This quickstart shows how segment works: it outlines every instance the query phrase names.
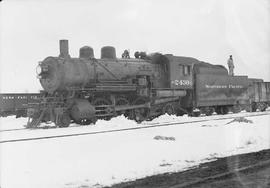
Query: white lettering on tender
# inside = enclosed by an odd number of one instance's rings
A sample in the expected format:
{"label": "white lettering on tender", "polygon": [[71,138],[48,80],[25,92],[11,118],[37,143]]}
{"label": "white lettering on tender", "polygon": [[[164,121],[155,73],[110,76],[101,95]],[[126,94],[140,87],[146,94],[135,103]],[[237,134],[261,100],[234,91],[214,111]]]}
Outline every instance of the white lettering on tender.
{"label": "white lettering on tender", "polygon": [[180,85],[181,86],[191,86],[192,84],[193,83],[189,80],[172,80],[171,83],[178,86]]}
{"label": "white lettering on tender", "polygon": [[215,89],[223,88],[227,88],[227,85],[208,85],[206,84],[205,86],[206,88]]}
{"label": "white lettering on tender", "polygon": [[229,88],[243,88],[243,86],[241,85],[233,85],[229,84]]}
{"label": "white lettering on tender", "polygon": [[227,89],[225,88],[233,89],[237,89],[244,88],[244,86],[242,85],[231,85],[233,84],[225,85],[210,85],[206,84],[205,87],[205,88],[214,89],[223,89],[221,88],[225,89],[223,88]]}

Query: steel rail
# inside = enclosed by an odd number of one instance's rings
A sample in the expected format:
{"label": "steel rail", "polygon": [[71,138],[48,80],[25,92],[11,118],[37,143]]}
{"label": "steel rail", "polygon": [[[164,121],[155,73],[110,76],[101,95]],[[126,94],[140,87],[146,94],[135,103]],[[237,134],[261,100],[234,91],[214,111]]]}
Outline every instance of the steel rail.
{"label": "steel rail", "polygon": [[193,123],[206,122],[214,120],[222,120],[235,118],[244,117],[249,117],[258,116],[269,115],[270,113],[265,113],[261,114],[254,114],[242,116],[234,117],[222,117],[209,119],[197,120],[192,121],[180,122],[167,123],[150,125],[145,124],[145,126],[135,127],[127,128],[115,129],[99,131],[86,132],[80,133],[65,134],[48,136],[38,137],[25,138],[17,139],[4,140],[0,141],[0,144],[6,143],[19,142],[25,141],[40,140],[51,139],[55,138],[72,137],[77,136],[92,135],[109,133],[127,131],[138,130],[143,129],[156,128],[170,126],[184,124],[189,124]]}
{"label": "steel rail", "polygon": [[6,129],[0,130],[0,134],[2,132],[8,132],[21,130],[25,130],[27,128],[16,128],[14,129]]}
{"label": "steel rail", "polygon": [[[254,116],[265,115],[269,114],[270,111],[265,111],[267,112],[244,112],[243,114],[237,113],[233,113],[232,115],[236,117],[232,117],[230,116],[230,118],[225,115],[229,115],[229,114],[224,115],[216,114],[218,115],[204,116],[210,118],[212,118],[211,117],[215,119],[207,119],[207,121],[210,120],[219,120],[215,118],[217,117],[226,116],[223,118],[228,119],[233,118],[246,117],[250,117]],[[42,127],[30,128],[24,128],[6,129],[0,130],[0,133],[3,132],[19,131],[24,130],[28,130],[26,129],[32,130],[49,129],[54,129],[59,128],[56,126],[40,126]],[[187,122],[176,121],[174,122],[164,122],[161,124],[178,124],[189,123]],[[158,125],[161,123],[156,122],[154,123],[142,123],[142,125],[147,125],[145,126],[154,125]],[[81,125],[77,124],[79,125],[72,125],[68,127],[81,127],[85,125]],[[245,113],[255,113],[257,114],[252,114],[250,115]],[[236,116],[238,115],[243,115],[241,116]],[[220,120],[222,120],[221,117]],[[201,117],[203,117],[202,115]],[[259,113],[261,114],[258,114]]]}
{"label": "steel rail", "polygon": [[265,160],[265,161],[257,163],[258,164],[250,165],[243,167],[231,170],[230,171],[221,173],[211,176],[196,180],[195,180],[191,182],[184,183],[177,185],[171,186],[168,188],[185,188],[207,183],[207,181],[212,181],[226,177],[230,176],[234,176],[236,174],[240,172],[242,172],[253,169],[263,167],[270,166],[270,160]]}

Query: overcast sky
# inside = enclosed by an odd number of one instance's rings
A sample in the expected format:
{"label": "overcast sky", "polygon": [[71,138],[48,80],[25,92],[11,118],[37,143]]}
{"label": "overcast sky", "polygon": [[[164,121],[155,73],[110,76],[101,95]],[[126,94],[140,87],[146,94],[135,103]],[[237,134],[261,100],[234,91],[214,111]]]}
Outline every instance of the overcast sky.
{"label": "overcast sky", "polygon": [[36,67],[38,62],[49,56],[59,56],[59,39],[69,39],[70,55],[78,57],[78,51],[81,46],[88,45],[94,47],[96,59],[100,57],[100,47],[107,45],[112,45],[116,47],[118,57],[126,49],[130,49],[132,55],[136,50],[151,52],[171,53],[175,55],[195,57],[200,60],[227,66],[228,55],[232,54],[235,62],[235,71],[237,75],[247,75],[270,81],[270,4],[269,0],[58,0],[4,0],[0,5],[0,54],[1,92],[37,92],[41,87],[36,77]]}

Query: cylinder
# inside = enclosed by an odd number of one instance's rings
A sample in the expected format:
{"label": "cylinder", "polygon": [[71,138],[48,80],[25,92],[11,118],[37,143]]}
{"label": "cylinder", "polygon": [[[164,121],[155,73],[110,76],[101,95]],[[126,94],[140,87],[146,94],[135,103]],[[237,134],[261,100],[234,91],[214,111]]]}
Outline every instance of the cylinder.
{"label": "cylinder", "polygon": [[105,46],[101,48],[101,59],[107,58],[108,59],[116,59],[116,51],[114,47],[110,46]]}
{"label": "cylinder", "polygon": [[81,47],[79,53],[79,58],[86,58],[84,59],[94,58],[94,53],[93,48],[88,46],[83,46],[85,47]]}
{"label": "cylinder", "polygon": [[69,53],[68,40],[62,39],[64,40],[60,40],[59,42],[60,48],[60,53],[59,57],[66,58],[70,57]]}
{"label": "cylinder", "polygon": [[89,101],[88,101],[84,99],[77,99],[71,110],[71,114],[72,118],[76,121],[79,121],[85,119],[90,119],[94,117],[95,115],[95,107],[90,104]]}

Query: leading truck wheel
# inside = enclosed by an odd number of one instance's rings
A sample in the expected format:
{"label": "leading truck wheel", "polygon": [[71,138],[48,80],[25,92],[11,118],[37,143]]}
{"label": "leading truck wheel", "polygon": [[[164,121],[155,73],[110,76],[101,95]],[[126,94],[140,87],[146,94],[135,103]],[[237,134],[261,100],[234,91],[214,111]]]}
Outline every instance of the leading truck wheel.
{"label": "leading truck wheel", "polygon": [[[134,119],[136,122],[141,123],[143,121],[147,120],[149,117],[150,113],[150,109],[145,107],[143,108],[138,108],[133,110],[131,114],[131,118],[129,119]],[[139,98],[137,99],[132,103],[135,105],[145,104],[147,101],[147,100],[143,98]]]}
{"label": "leading truck wheel", "polygon": [[70,123],[71,120],[68,114],[64,113],[66,114],[64,114],[59,117],[57,123],[56,121],[56,125],[60,127],[60,128],[67,127],[71,124]]}
{"label": "leading truck wheel", "polygon": [[93,118],[89,119],[82,119],[78,121],[76,121],[74,122],[80,125],[86,125],[95,124],[97,120],[94,116]]}

